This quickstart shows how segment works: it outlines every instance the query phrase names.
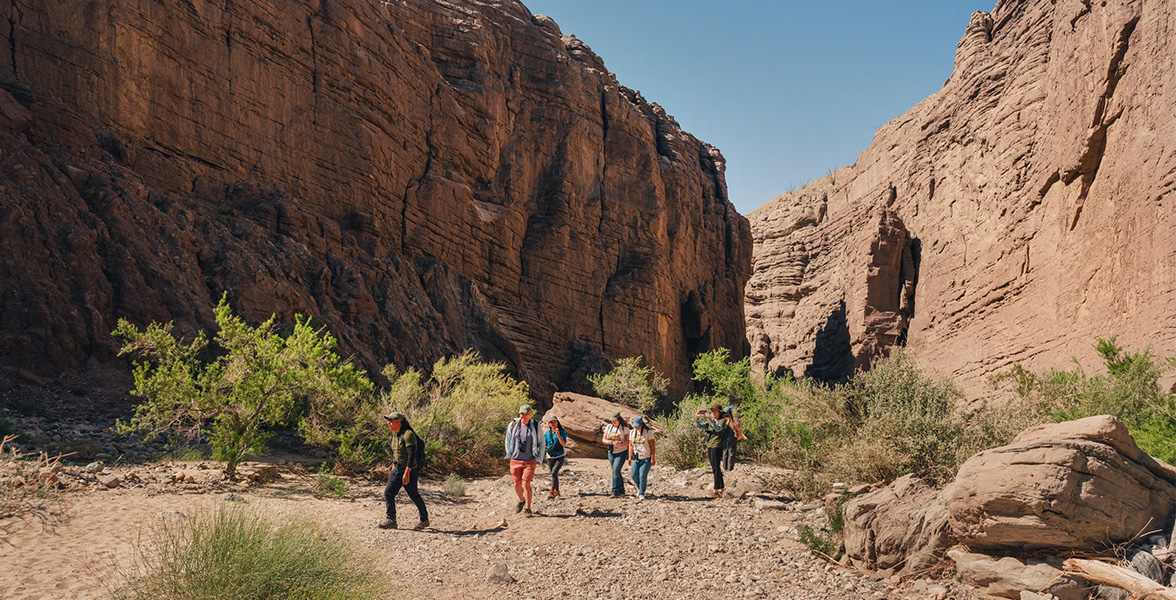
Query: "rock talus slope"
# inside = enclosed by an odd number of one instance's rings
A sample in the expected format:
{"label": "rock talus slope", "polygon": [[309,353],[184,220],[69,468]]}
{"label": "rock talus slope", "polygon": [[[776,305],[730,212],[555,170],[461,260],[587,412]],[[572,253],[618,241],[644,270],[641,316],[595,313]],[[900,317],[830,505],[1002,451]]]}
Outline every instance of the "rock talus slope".
{"label": "rock talus slope", "polygon": [[152,3],[117,1],[31,3],[0,1],[9,24],[0,35],[0,170],[5,201],[0,208],[0,361],[7,387],[15,371],[41,376],[101,363],[113,355],[109,334],[119,316],[137,322],[174,320],[182,331],[208,326],[214,301],[224,289],[248,319],[314,314],[340,338],[343,349],[373,368],[389,362],[422,366],[441,356],[472,347],[526,377],[538,396],[574,385],[588,364],[638,353],[683,387],[693,353],[719,346],[744,349],[742,289],[750,273],[750,230],[727,198],[722,154],[686,133],[659,107],[618,83],[591,49],[514,0],[457,2],[346,0]]}
{"label": "rock talus slope", "polygon": [[971,395],[984,394],[987,376],[1020,361],[1032,367],[1064,366],[1072,356],[1094,367],[1093,340],[1116,334],[1122,343],[1176,354],[1176,240],[1168,234],[1176,215],[1176,40],[1176,2],[1169,0],[1116,0],[1094,3],[1077,0],[1001,0],[991,13],[975,12],[957,49],[954,72],[940,91],[882,127],[856,164],[770,202],[750,215],[755,243],[754,274],[747,291],[748,336],[757,365],[835,380],[897,343],[910,344],[937,372],[957,378]]}

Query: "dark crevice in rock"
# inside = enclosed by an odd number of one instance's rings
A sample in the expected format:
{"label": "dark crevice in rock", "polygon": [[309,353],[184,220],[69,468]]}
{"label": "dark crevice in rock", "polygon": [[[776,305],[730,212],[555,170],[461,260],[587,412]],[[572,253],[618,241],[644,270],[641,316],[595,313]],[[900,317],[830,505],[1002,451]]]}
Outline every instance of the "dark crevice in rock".
{"label": "dark crevice in rock", "polygon": [[855,363],[848,324],[846,304],[843,299],[837,307],[828,317],[816,336],[812,360],[804,375],[825,383],[840,383],[846,381],[852,375]]}
{"label": "dark crevice in rock", "polygon": [[10,55],[11,68],[14,79],[18,75],[17,64],[17,44],[15,34],[16,23],[23,19],[23,15],[17,6],[15,0],[11,4],[8,20],[9,27],[8,36]]}

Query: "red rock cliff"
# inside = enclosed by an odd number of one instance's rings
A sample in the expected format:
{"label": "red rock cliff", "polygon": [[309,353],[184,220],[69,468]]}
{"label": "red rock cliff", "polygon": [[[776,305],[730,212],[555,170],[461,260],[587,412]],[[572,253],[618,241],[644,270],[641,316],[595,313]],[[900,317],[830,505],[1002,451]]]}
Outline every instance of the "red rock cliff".
{"label": "red rock cliff", "polygon": [[1176,354],[1176,238],[1169,234],[1176,221],[1176,2],[1170,0],[1001,0],[991,13],[975,12],[958,48],[954,73],[939,92],[881,128],[857,164],[760,207],[750,217],[756,243],[753,278],[747,292],[749,339],[758,365],[837,379],[897,343],[908,343],[935,371],[958,378],[973,395],[984,393],[986,376],[1019,361],[1034,367],[1066,366],[1073,355],[1094,366],[1093,339],[1113,335],[1135,349],[1149,345],[1161,354]]}
{"label": "red rock cliff", "polygon": [[515,1],[234,0],[32,2],[0,1],[7,24],[0,29],[0,176],[5,201],[0,208],[0,365],[28,379],[104,362],[114,353],[109,334],[119,316],[137,322],[174,320],[185,331],[211,324],[211,305],[224,289],[247,318],[314,314],[341,339],[343,349],[373,368],[387,362],[422,365],[470,346],[526,376],[539,397],[575,383],[601,359],[641,354],[683,388],[693,353],[716,346],[744,349],[742,291],[750,270],[750,230],[728,201],[721,153],[683,131],[660,107],[617,83],[591,49]]}

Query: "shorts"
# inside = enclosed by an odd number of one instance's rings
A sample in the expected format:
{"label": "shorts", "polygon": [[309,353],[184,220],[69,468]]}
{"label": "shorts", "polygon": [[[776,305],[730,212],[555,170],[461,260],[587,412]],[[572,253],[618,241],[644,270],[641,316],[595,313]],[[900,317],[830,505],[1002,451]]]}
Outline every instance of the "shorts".
{"label": "shorts", "polygon": [[537,463],[535,460],[523,461],[510,460],[510,471],[512,478],[516,481],[520,480],[527,482],[533,481]]}

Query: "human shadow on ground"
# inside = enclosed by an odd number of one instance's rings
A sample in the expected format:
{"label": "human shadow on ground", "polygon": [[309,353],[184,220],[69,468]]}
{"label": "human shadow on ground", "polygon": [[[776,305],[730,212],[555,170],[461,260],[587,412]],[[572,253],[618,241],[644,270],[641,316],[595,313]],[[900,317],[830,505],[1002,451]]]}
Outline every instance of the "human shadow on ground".
{"label": "human shadow on ground", "polygon": [[493,527],[495,528],[463,530],[446,530],[433,528],[422,530],[422,533],[429,533],[456,536],[457,537],[464,537],[475,536],[500,532],[505,530],[505,527]]}

